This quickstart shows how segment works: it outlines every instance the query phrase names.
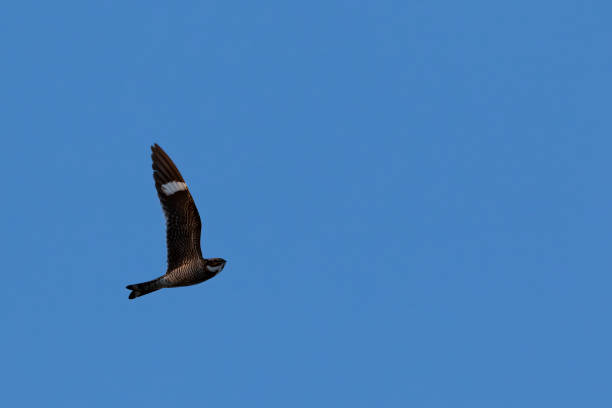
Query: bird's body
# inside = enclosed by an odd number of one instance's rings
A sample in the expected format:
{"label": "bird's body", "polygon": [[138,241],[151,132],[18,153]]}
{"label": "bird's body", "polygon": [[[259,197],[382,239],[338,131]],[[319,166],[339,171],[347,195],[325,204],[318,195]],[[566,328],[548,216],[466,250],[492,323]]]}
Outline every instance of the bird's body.
{"label": "bird's body", "polygon": [[168,268],[166,274],[154,280],[126,286],[132,291],[128,298],[132,299],[163,288],[186,286],[197,284],[205,281],[213,277],[221,271],[227,262],[221,258],[203,258],[200,246],[201,222],[198,211],[185,182],[180,173],[170,158],[156,143],[152,148],[152,155],[155,185],[166,219],[168,262]]}

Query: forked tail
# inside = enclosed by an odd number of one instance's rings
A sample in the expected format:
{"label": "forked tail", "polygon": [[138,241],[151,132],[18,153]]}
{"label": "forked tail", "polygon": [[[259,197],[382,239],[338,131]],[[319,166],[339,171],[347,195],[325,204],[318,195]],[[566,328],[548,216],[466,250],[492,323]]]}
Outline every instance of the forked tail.
{"label": "forked tail", "polygon": [[129,299],[133,299],[149,293],[153,292],[162,288],[162,286],[159,278],[153,280],[141,283],[126,286],[126,288],[132,291],[129,296]]}

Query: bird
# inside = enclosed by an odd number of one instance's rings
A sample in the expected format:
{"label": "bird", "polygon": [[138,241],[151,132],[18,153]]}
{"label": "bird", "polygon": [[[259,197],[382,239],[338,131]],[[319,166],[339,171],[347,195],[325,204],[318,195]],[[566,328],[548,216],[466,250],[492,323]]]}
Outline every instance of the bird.
{"label": "bird", "polygon": [[197,208],[186,183],[178,169],[166,152],[156,142],[151,148],[153,175],[156,189],[166,221],[167,270],[164,275],[150,281],[125,286],[130,291],[129,299],[134,299],[161,289],[194,285],[212,278],[221,272],[226,264],[226,260],[222,258],[203,258],[200,244],[201,230],[201,221]]}

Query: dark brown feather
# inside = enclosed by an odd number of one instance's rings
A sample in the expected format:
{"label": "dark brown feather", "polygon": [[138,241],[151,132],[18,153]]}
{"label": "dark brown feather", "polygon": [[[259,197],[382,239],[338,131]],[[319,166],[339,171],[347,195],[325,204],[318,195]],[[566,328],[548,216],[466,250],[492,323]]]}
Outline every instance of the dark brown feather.
{"label": "dark brown feather", "polygon": [[201,220],[196,206],[189,190],[178,191],[169,196],[164,193],[161,186],[171,181],[184,182],[183,178],[176,166],[159,145],[155,144],[152,148],[153,174],[156,188],[161,205],[166,217],[166,236],[168,256],[168,271],[172,270],[194,258],[202,257],[200,245],[201,229]]}

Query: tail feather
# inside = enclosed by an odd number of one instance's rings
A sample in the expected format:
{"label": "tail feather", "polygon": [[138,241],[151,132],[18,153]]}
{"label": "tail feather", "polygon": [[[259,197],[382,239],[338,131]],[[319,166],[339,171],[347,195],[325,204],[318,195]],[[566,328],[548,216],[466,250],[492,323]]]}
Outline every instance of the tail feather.
{"label": "tail feather", "polygon": [[127,284],[126,288],[132,291],[129,296],[129,299],[133,299],[149,293],[153,292],[162,288],[159,278],[150,281],[136,284],[128,285]]}

